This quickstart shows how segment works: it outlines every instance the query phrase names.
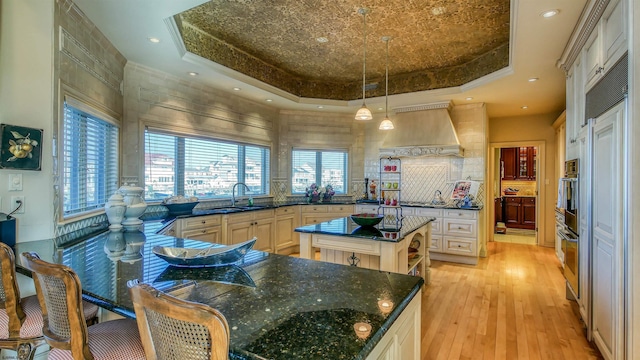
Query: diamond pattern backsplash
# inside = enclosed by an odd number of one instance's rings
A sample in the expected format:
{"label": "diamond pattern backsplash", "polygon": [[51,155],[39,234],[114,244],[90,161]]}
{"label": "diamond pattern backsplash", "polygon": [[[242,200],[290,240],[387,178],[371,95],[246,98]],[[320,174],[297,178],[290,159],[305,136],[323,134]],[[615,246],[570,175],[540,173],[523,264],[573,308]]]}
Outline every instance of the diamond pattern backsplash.
{"label": "diamond pattern backsplash", "polygon": [[403,202],[427,202],[431,200],[436,190],[441,190],[445,200],[453,187],[450,183],[447,190],[447,184],[451,181],[450,177],[449,166],[442,164],[435,164],[433,165],[404,165],[402,168],[402,193],[401,197]]}

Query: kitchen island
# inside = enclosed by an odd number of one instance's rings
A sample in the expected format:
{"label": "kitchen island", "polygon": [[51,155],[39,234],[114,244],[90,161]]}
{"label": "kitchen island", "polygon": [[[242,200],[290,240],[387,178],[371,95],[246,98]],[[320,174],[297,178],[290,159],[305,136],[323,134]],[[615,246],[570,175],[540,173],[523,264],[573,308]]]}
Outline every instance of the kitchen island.
{"label": "kitchen island", "polygon": [[[300,257],[314,259],[316,249],[320,249],[320,260],[323,261],[383,271],[422,276],[428,285],[430,281],[430,262],[429,253],[426,249],[431,242],[431,224],[436,218],[417,216],[407,216],[400,218],[391,215],[387,215],[382,222],[374,226],[359,226],[348,217],[340,218],[317,224],[299,227],[294,230],[300,233]],[[408,252],[410,247],[418,250],[413,253]]]}
{"label": "kitchen island", "polygon": [[26,251],[36,252],[46,261],[65,264],[75,270],[82,284],[84,298],[125,317],[135,317],[127,286],[127,280],[137,279],[179,297],[212,306],[224,314],[230,326],[230,359],[377,359],[384,356],[390,359],[420,359],[420,315],[422,278],[392,273],[381,272],[256,251],[249,252],[244,259],[233,265],[213,268],[178,268],[170,266],[150,251],[156,245],[175,247],[206,248],[210,243],[156,234],[165,225],[160,221],[145,221],[143,231],[118,232],[90,229],[58,238],[16,244],[18,272],[31,275],[20,263],[19,254]]}

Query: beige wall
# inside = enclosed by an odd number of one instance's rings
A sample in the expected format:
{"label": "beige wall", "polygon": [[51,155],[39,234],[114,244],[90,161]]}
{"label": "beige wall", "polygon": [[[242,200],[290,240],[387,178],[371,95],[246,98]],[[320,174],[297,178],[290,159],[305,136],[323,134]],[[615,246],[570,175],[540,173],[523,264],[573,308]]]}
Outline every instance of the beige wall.
{"label": "beige wall", "polygon": [[541,208],[541,214],[544,218],[544,229],[539,229],[539,244],[546,246],[555,246],[555,220],[554,213],[557,193],[556,172],[557,166],[555,129],[551,126],[560,114],[550,114],[501,118],[494,118],[489,120],[489,140],[491,144],[498,143],[520,143],[525,144],[539,141],[544,142],[545,147],[544,170],[545,178],[538,178],[539,190],[544,188],[545,198],[538,197],[538,204]]}

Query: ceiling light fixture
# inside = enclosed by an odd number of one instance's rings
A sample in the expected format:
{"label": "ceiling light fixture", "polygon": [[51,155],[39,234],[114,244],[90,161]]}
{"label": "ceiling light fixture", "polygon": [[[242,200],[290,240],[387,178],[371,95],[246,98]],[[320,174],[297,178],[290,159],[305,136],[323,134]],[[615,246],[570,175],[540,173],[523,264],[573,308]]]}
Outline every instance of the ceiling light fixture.
{"label": "ceiling light fixture", "polygon": [[153,37],[149,37],[148,40],[153,43],[159,43],[160,41],[160,39]]}
{"label": "ceiling light fixture", "polygon": [[365,98],[366,72],[366,14],[370,11],[365,8],[360,8],[357,12],[363,16],[363,76],[362,91],[363,99],[363,103],[361,108],[357,112],[355,116],[355,120],[370,120],[373,118],[370,110],[366,107]]}
{"label": "ceiling light fixture", "polygon": [[327,37],[317,37],[316,40],[317,42],[322,43],[327,43],[329,41]]}
{"label": "ceiling light fixture", "polygon": [[540,14],[541,16],[545,18],[549,18],[554,16],[558,14],[559,12],[559,10],[557,9],[551,9],[546,11],[545,11]]}
{"label": "ceiling light fixture", "polygon": [[468,101],[473,99],[473,97],[467,97],[464,99]]}
{"label": "ceiling light fixture", "polygon": [[264,101],[268,102],[272,102],[274,100],[270,99],[267,99]]}
{"label": "ceiling light fixture", "polygon": [[533,78],[529,78],[528,81],[531,82],[535,82],[539,80],[539,78],[535,77],[531,77]]}
{"label": "ceiling light fixture", "polygon": [[521,109],[528,109],[528,106],[524,105],[526,106],[522,106]]}
{"label": "ceiling light fixture", "polygon": [[385,81],[385,117],[379,126],[379,130],[393,130],[394,128],[393,122],[389,119],[388,112],[388,75],[389,53],[389,42],[391,37],[387,36],[383,36],[382,39],[386,44],[386,58]]}
{"label": "ceiling light fixture", "polygon": [[235,91],[239,91],[242,89],[238,87],[234,87],[233,90]]}
{"label": "ceiling light fixture", "polygon": [[196,72],[189,72],[187,73],[191,76],[196,76],[199,74]]}
{"label": "ceiling light fixture", "polygon": [[318,105],[317,107],[318,109],[322,109],[325,107],[321,105]]}

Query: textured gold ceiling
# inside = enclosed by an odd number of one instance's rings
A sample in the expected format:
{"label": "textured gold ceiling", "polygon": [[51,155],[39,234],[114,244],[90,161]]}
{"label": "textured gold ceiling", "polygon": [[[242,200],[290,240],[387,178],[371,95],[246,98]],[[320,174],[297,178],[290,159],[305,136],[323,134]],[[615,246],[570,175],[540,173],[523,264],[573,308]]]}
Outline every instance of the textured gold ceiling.
{"label": "textured gold ceiling", "polygon": [[[357,11],[363,6],[371,10],[367,15],[367,84],[379,83],[378,87],[367,91],[367,97],[384,95],[385,45],[381,36],[391,36],[389,62],[389,95],[458,86],[508,66],[510,17],[508,0],[377,0],[362,2],[350,0],[280,0],[268,1],[246,0],[213,0],[175,16],[186,50],[300,97],[350,100],[362,98],[363,18]],[[317,37],[326,37],[329,41],[325,43],[316,42]]]}

